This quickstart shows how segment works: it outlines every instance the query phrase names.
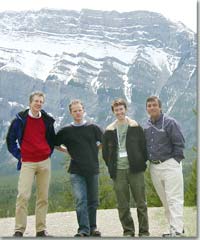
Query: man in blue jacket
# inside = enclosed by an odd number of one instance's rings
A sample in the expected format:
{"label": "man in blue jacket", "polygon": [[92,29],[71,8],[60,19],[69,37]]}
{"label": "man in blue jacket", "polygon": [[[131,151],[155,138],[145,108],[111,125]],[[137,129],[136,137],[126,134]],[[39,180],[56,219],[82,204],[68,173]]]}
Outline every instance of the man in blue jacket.
{"label": "man in blue jacket", "polygon": [[7,136],[7,146],[9,151],[14,157],[18,159],[17,169],[21,170],[18,183],[18,193],[16,203],[15,230],[14,237],[22,237],[25,231],[27,222],[27,214],[28,200],[30,199],[33,181],[36,179],[36,187],[37,191],[35,215],[36,215],[36,237],[47,237],[46,228],[46,217],[48,206],[48,193],[51,169],[50,156],[53,152],[55,135],[54,126],[54,119],[45,112],[42,108],[44,101],[44,94],[41,92],[34,92],[30,96],[29,103],[30,108],[17,114],[15,119],[12,122],[9,128]]}
{"label": "man in blue jacket", "polygon": [[150,162],[150,172],[153,184],[160,198],[165,209],[166,216],[169,223],[170,233],[168,234],[163,234],[163,237],[180,237],[183,232],[183,210],[184,196],[183,183],[182,164],[181,162],[184,157],[183,151],[185,141],[179,125],[175,119],[169,117],[162,113],[162,109],[161,102],[159,98],[155,96],[150,96],[146,101],[146,109],[150,117],[148,120],[144,129],[147,145],[148,159]]}

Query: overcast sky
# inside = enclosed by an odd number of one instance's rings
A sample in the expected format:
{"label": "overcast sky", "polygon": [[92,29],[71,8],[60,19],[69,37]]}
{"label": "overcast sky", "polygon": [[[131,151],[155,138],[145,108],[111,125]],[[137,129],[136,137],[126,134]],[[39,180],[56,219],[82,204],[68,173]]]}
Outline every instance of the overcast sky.
{"label": "overcast sky", "polygon": [[167,18],[173,21],[180,21],[184,23],[189,28],[196,32],[197,12],[197,0],[2,0],[0,4],[0,11],[11,10],[17,10],[15,11],[24,10],[29,10],[31,9],[38,10],[42,8],[54,8],[59,9],[80,10],[84,8],[99,10],[116,10],[120,12],[129,11],[142,10],[146,10],[161,13]]}

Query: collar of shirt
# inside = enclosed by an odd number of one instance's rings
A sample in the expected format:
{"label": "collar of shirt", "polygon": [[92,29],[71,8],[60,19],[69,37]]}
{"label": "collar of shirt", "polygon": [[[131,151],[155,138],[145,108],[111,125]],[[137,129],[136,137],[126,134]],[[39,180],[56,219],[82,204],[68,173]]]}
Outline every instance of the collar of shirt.
{"label": "collar of shirt", "polygon": [[40,118],[42,114],[41,113],[40,111],[38,115],[39,116],[34,116],[29,108],[28,114],[30,117],[35,118]]}
{"label": "collar of shirt", "polygon": [[151,124],[149,125],[156,125],[162,123],[164,115],[162,112],[159,117],[156,121],[152,121],[151,118],[147,121]]}
{"label": "collar of shirt", "polygon": [[75,126],[79,126],[77,127],[82,126],[86,124],[86,120],[84,120],[80,123],[71,122],[71,125]]}

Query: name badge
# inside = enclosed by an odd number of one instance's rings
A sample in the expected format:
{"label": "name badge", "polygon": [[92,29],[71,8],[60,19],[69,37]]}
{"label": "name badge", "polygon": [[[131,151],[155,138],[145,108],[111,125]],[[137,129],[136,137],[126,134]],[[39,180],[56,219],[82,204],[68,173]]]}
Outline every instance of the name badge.
{"label": "name badge", "polygon": [[119,156],[120,158],[127,157],[128,156],[126,151],[122,152],[119,152]]}

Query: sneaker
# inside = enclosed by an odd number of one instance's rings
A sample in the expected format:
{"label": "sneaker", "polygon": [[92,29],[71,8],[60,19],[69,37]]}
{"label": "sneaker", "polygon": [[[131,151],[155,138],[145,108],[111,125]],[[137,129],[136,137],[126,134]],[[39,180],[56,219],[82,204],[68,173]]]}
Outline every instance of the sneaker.
{"label": "sneaker", "polygon": [[73,236],[75,237],[87,237],[89,236],[85,233],[78,233]]}
{"label": "sneaker", "polygon": [[130,232],[123,233],[123,236],[126,237],[134,237],[135,235],[135,233],[131,232]]}
{"label": "sneaker", "polygon": [[173,237],[171,238],[176,237],[180,237],[184,236],[180,233],[177,232],[173,233],[167,233],[162,235],[162,237]]}
{"label": "sneaker", "polygon": [[36,233],[36,237],[52,237],[54,236],[48,235],[48,233],[44,230]]}
{"label": "sneaker", "polygon": [[23,233],[19,231],[16,231],[13,235],[13,237],[23,237]]}
{"label": "sneaker", "polygon": [[101,232],[97,230],[93,230],[90,232],[90,236],[97,237],[101,237]]}
{"label": "sneaker", "polygon": [[150,233],[148,232],[142,232],[144,233],[139,233],[139,235],[137,236],[142,237],[149,237],[150,235]]}

